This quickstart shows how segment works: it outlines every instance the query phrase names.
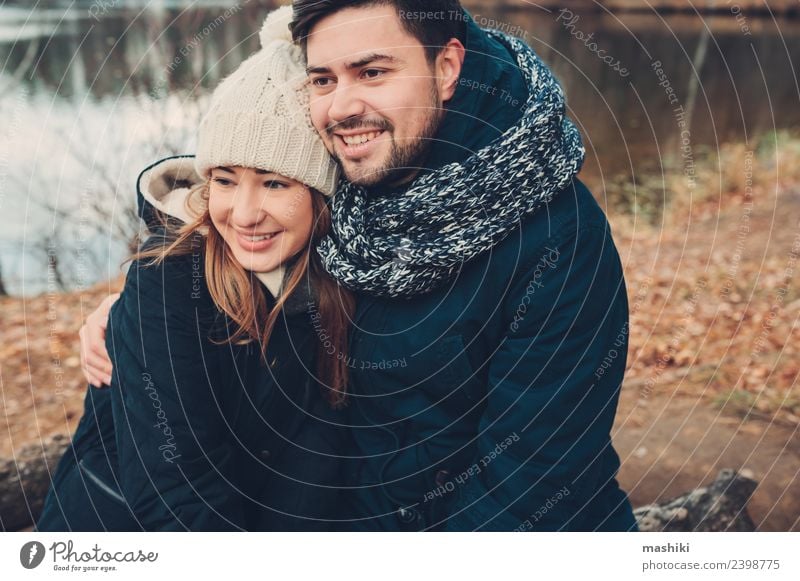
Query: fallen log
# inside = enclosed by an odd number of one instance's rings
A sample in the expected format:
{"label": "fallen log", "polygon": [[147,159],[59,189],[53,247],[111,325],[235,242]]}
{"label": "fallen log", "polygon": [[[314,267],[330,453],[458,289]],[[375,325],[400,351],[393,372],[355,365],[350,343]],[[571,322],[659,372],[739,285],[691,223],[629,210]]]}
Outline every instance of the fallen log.
{"label": "fallen log", "polygon": [[0,531],[15,531],[30,527],[39,515],[57,464],[70,442],[70,437],[58,435],[47,440],[22,447],[15,457],[0,459]]}
{"label": "fallen log", "polygon": [[641,531],[688,532],[719,532],[723,531],[748,532],[755,530],[755,525],[747,512],[746,505],[757,486],[756,481],[731,469],[722,469],[712,485],[694,490],[662,503],[643,506],[634,511]]}

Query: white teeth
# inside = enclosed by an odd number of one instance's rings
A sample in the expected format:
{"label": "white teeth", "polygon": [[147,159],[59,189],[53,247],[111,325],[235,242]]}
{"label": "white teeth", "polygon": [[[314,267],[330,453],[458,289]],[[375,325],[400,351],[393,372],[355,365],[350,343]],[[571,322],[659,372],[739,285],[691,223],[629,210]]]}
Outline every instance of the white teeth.
{"label": "white teeth", "polygon": [[249,241],[253,242],[257,242],[272,238],[278,233],[271,233],[273,234],[268,234],[260,236],[245,236],[244,238]]}
{"label": "white teeth", "polygon": [[357,145],[365,143],[374,139],[381,133],[379,132],[369,132],[371,133],[362,134],[351,136],[343,136],[344,142],[348,145]]}

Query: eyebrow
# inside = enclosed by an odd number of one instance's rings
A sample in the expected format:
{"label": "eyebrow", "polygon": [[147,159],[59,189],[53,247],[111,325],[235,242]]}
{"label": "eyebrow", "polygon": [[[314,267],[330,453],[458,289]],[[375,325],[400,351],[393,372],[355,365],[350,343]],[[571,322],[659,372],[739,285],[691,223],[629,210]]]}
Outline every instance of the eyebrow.
{"label": "eyebrow", "polygon": [[[224,171],[228,173],[235,174],[235,172],[229,168],[227,167],[221,166],[217,166],[219,167],[213,168]],[[260,169],[256,169],[254,170],[257,174],[261,175],[270,174],[275,172],[270,172],[266,170]]]}
{"label": "eyebrow", "polygon": [[[349,62],[345,64],[345,69],[350,70],[357,69],[379,61],[391,63],[395,63],[401,61],[397,57],[390,55],[378,53],[371,53],[358,60]],[[314,74],[330,72],[331,68],[324,66],[317,66],[313,67],[309,67],[305,70],[307,74]]]}

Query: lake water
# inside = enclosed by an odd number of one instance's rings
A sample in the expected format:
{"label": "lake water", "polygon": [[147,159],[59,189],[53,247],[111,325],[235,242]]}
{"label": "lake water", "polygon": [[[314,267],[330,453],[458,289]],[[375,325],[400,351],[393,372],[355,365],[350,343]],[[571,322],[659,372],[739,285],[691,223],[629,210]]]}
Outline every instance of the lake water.
{"label": "lake water", "polygon": [[[193,151],[193,135],[208,90],[258,47],[257,30],[270,4],[252,0],[236,7],[224,2],[106,1],[35,10],[4,5],[0,10],[0,269],[7,289],[14,294],[33,294],[58,286],[52,274],[48,282],[48,260],[55,258],[63,285],[79,289],[117,273],[133,230],[134,181],[141,168],[162,156]],[[471,10],[480,24],[502,29],[529,42],[556,72],[566,91],[570,115],[581,128],[589,152],[583,175],[594,182],[681,163],[686,155],[730,141],[752,141],[762,133],[800,126],[800,93],[796,64],[800,58],[800,21],[726,14],[701,19],[695,16],[579,14],[533,7],[523,10],[486,9],[483,2]]]}

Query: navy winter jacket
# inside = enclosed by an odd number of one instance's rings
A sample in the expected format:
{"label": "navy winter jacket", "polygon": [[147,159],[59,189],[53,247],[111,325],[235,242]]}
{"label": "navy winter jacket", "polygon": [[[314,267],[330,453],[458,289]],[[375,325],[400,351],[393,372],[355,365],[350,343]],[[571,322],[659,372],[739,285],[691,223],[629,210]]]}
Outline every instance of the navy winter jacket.
{"label": "navy winter jacket", "polygon": [[[340,510],[341,463],[338,456],[345,450],[346,429],[342,428],[343,413],[330,409],[314,376],[318,341],[303,297],[293,295],[279,316],[264,363],[258,344],[234,345],[219,342],[226,337],[227,322],[212,300],[204,280],[203,239],[195,237],[197,252],[168,259],[157,267],[133,262],[120,298],[112,307],[105,342],[114,367],[111,389],[87,389],[84,411],[70,448],[59,464],[37,528],[41,530],[328,530]],[[153,208],[140,190],[140,212],[152,226]],[[148,244],[158,244],[158,235]]]}
{"label": "navy winter jacket", "polygon": [[[586,187],[577,179],[488,253],[464,263],[457,278],[445,287],[407,300],[359,296],[351,343],[352,391],[350,422],[357,460],[349,463],[348,514],[351,528],[362,530],[572,530],[636,530],[631,505],[615,479],[620,464],[610,437],[626,362],[628,323],[628,307],[622,268],[606,217]],[[470,22],[462,77],[498,88],[490,94],[459,85],[429,157],[428,170],[461,160],[498,137],[521,117],[518,106],[498,95],[511,95],[521,104],[528,98],[512,54]]]}

